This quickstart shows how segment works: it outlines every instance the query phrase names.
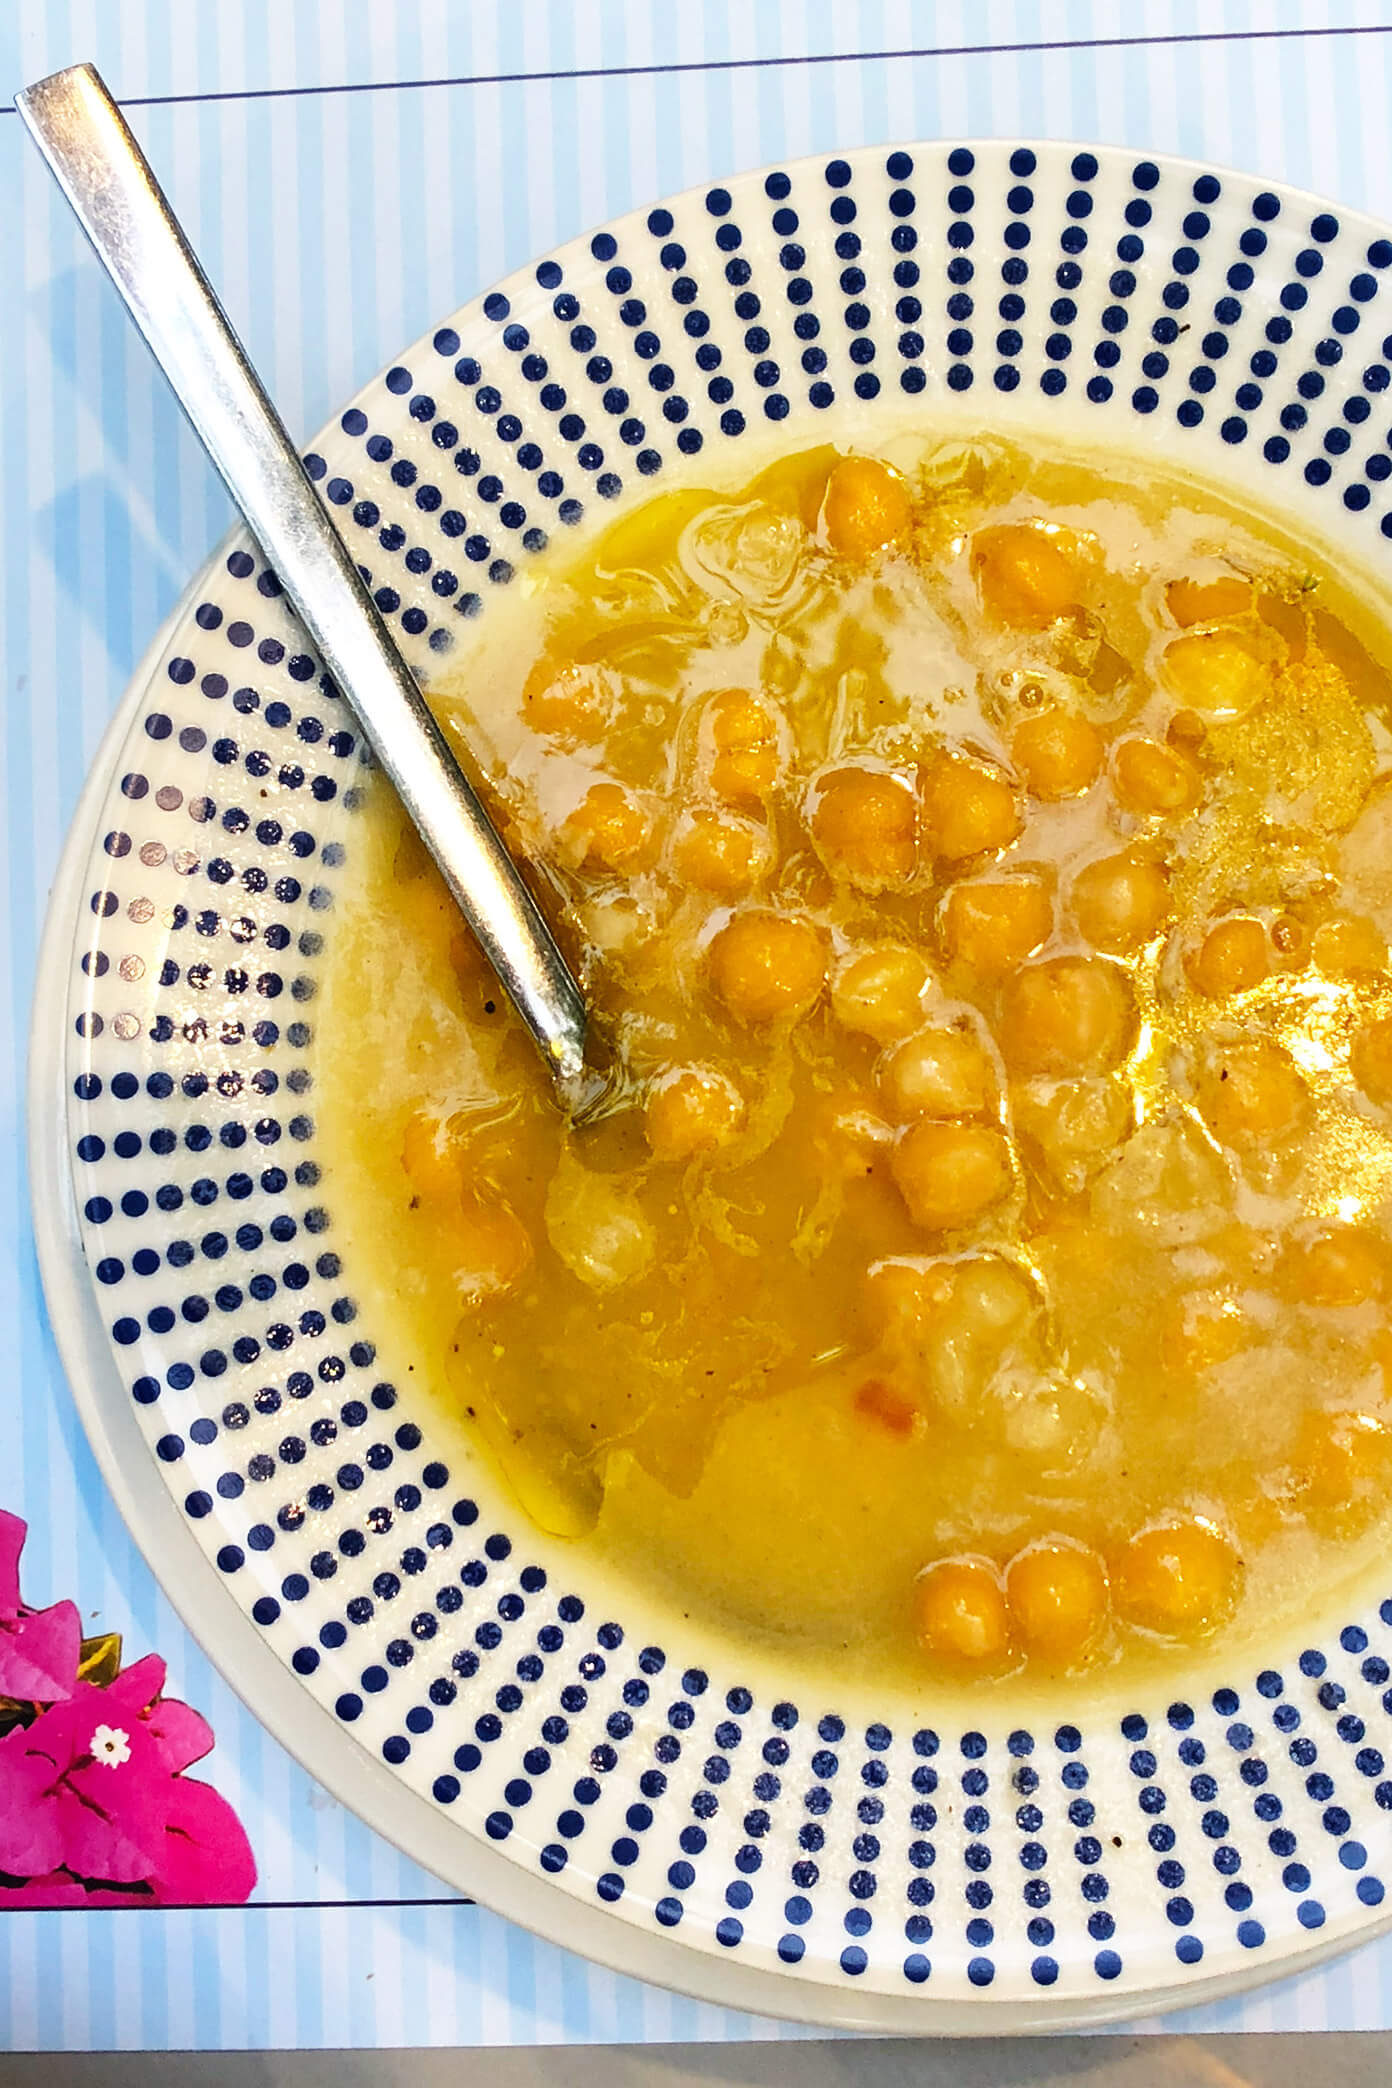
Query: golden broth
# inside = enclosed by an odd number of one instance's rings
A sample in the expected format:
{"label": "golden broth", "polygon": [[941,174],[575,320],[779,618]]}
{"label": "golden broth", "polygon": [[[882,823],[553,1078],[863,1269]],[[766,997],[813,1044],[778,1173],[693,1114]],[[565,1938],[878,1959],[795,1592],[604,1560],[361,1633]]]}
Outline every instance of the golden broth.
{"label": "golden broth", "polygon": [[743,488],[661,495],[602,535],[570,570],[499,600],[431,701],[554,908],[624,1066],[630,1107],[568,1135],[528,1044],[386,787],[376,782],[358,834],[356,885],[337,926],[315,1077],[336,1209],[364,1305],[400,1326],[433,1396],[477,1432],[534,1521],[718,1621],[879,1674],[1039,1678],[1155,1660],[1340,1581],[1373,1554],[1392,1472],[1385,1309],[1392,1264],[1392,740],[1378,629],[1315,555],[1204,487],[1043,450],[924,441],[901,470],[825,447],[786,459]]}

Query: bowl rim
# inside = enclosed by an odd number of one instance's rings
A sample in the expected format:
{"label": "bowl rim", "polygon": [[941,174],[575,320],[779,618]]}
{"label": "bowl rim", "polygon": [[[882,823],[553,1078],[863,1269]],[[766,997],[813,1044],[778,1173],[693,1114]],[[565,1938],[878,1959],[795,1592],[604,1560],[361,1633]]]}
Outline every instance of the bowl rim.
{"label": "bowl rim", "polygon": [[[162,1592],[208,1659],[279,1745],[341,1804],[430,1874],[542,1940],[608,1969],[696,1999],[778,2020],[831,2030],[926,2037],[1015,2036],[1096,2027],[1202,2006],[1297,1976],[1392,1932],[1392,1899],[1385,1913],[1269,1962],[1253,1961],[1209,1977],[1053,2001],[886,1993],[791,1977],[715,1955],[571,1897],[466,1831],[457,1836],[461,1862],[441,1869],[438,1813],[361,1745],[306,1689],[228,1594],[159,1475],[120,1383],[81,1243],[73,1180],[60,1130],[68,1114],[65,1023],[68,973],[80,899],[112,767],[154,683],[170,641],[231,549],[250,538],[240,522],[210,549],[144,650],[99,741],[70,822],[48,897],[35,966],[26,1081],[29,1202],[43,1297],[63,1373],[102,1478]],[[1245,182],[1264,179],[1248,170],[1102,140],[1003,137],[887,140],[841,149],[841,157],[919,150],[1026,148],[1043,157],[1094,151],[1141,156],[1177,173],[1220,173]],[[1288,182],[1270,181],[1268,187],[1386,234],[1392,223]],[[705,180],[583,229],[548,252],[565,252],[640,211],[704,194]],[[826,163],[827,150],[755,164],[712,179],[736,181]],[[381,378],[375,371],[303,446],[312,448]],[[227,1624],[215,1645],[204,1640],[208,1609],[225,1611]],[[482,304],[493,286],[484,283],[456,311]]]}

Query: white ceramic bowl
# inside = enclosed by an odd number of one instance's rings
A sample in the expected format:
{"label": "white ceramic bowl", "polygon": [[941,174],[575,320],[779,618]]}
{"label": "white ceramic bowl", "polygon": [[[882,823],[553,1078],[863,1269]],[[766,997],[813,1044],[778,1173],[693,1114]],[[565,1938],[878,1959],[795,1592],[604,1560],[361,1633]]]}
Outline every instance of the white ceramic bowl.
{"label": "white ceramic bowl", "polygon": [[[1392,1600],[1196,1675],[1181,1701],[1142,1689],[1116,1716],[1089,1703],[1009,1728],[983,1697],[978,1724],[827,1681],[817,1693],[699,1633],[524,1524],[468,1446],[446,1441],[354,1304],[355,1270],[335,1252],[334,1189],[317,1164],[312,1077],[320,988],[365,777],[355,729],[256,552],[240,535],[199,575],[140,667],[85,792],[48,917],[33,1055],[32,1170],[44,1281],[65,1361],[102,1468],[169,1595],[249,1704],[340,1798],[437,1874],[550,1937],[634,1972],[729,2004],[897,2032],[1061,2026],[1196,1999],[1294,1966],[1381,1926],[1389,1849]],[[309,464],[413,667],[428,676],[515,575],[656,490],[738,470],[767,441],[874,440],[908,418],[1027,430],[1155,458],[1278,506],[1352,568],[1386,571],[1392,240],[1370,221],[1242,176],[1103,148],[995,143],[876,149],[754,173],[626,218],[521,272],[408,350],[314,444]]]}

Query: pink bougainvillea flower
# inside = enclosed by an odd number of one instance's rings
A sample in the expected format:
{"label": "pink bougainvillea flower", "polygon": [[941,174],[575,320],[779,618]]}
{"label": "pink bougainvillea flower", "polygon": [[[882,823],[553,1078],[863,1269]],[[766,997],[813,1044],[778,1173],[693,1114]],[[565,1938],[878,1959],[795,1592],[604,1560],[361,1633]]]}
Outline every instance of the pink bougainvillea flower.
{"label": "pink bougainvillea flower", "polygon": [[[0,1869],[17,1876],[35,1876],[63,1867],[82,1877],[129,1885],[148,1878],[157,1863],[163,1832],[160,1787],[169,1777],[156,1745],[136,1719],[115,1722],[102,1690],[79,1682],[72,1697],[45,1710],[31,1726],[17,1729],[0,1741]],[[119,1767],[97,1753],[99,1731],[118,1735],[126,1757]]]}
{"label": "pink bougainvillea flower", "polygon": [[215,1739],[211,1728],[199,1713],[180,1701],[162,1697],[167,1668],[161,1657],[151,1654],[124,1670],[107,1687],[103,1695],[113,1711],[119,1707],[132,1717],[141,1719],[172,1774],[181,1771],[210,1752]]}
{"label": "pink bougainvillea flower", "polygon": [[180,1775],[169,1781],[165,1813],[165,1839],[160,1865],[149,1881],[157,1902],[171,1905],[240,1904],[248,1898],[257,1881],[255,1863],[246,1834],[228,1802],[207,1783]]}
{"label": "pink bougainvillea flower", "polygon": [[54,1871],[44,1876],[26,1880],[0,1881],[0,1912],[16,1907],[61,1907],[87,1903],[90,1895],[82,1881],[63,1871]]}
{"label": "pink bougainvillea flower", "polygon": [[206,1723],[185,1705],[160,1699],[165,1663],[151,1655],[103,1688],[77,1681],[69,1698],[52,1705],[31,1724],[0,1739],[0,1871],[15,1880],[48,1881],[54,1895],[43,1904],[70,1904],[62,1873],[101,1886],[144,1886],[161,1903],[237,1903],[249,1896],[256,1872],[246,1835],[231,1807],[212,1788],[178,1773],[210,1748],[212,1737]]}
{"label": "pink bougainvillea flower", "polygon": [[88,1884],[64,1871],[57,1871],[40,1878],[25,1880],[0,1879],[0,1917],[11,1908],[115,1907],[152,1906],[157,1902],[147,1886],[120,1888]]}
{"label": "pink bougainvillea flower", "polygon": [[167,1668],[159,1656],[149,1655],[102,1686],[78,1678],[82,1633],[76,1606],[66,1601],[38,1613],[24,1609],[17,1570],[27,1525],[0,1509],[0,1696],[47,1708],[0,1739],[0,1906],[38,1906],[241,1903],[251,1893],[257,1874],[246,1835],[231,1807],[214,1789],[181,1773],[212,1749],[214,1735],[204,1719],[187,1705],[162,1697]]}
{"label": "pink bougainvillea flower", "polygon": [[62,1601],[42,1611],[25,1611],[21,1603],[18,1566],[28,1527],[22,1519],[0,1509],[0,1696],[46,1704],[70,1697],[76,1683],[81,1635],[79,1612],[71,1601]]}

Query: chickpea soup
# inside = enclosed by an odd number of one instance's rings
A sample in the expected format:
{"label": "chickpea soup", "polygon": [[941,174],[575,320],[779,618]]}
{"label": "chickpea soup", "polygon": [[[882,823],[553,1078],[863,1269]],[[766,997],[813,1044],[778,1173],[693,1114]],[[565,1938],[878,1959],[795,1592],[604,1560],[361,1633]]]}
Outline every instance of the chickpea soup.
{"label": "chickpea soup", "polygon": [[878,457],[822,447],[783,459],[741,488],[669,492],[617,523],[557,578],[516,582],[431,697],[567,936],[621,1064],[626,1101],[596,1126],[564,1130],[533,1052],[386,787],[374,784],[360,830],[358,888],[339,925],[316,1083],[338,1210],[364,1300],[399,1331],[436,1398],[478,1436],[533,1519],[706,1617],[873,1672],[1001,1682],[1180,1656],[1247,1616],[1289,1614],[1369,1561],[1389,1522],[1392,1226],[1392,742],[1380,629],[1317,555],[1203,486],[1038,448],[934,441],[920,431]]}

